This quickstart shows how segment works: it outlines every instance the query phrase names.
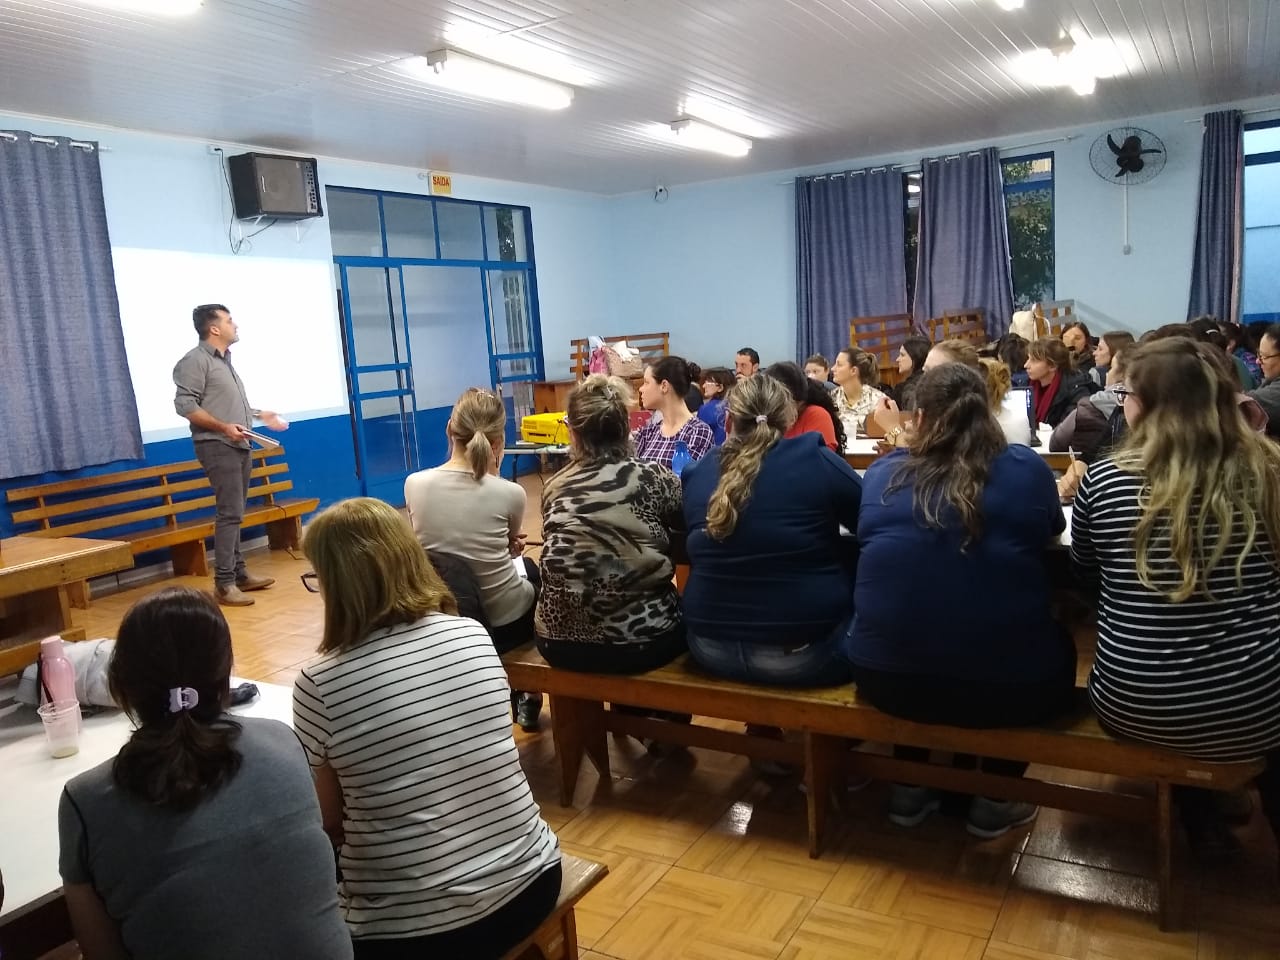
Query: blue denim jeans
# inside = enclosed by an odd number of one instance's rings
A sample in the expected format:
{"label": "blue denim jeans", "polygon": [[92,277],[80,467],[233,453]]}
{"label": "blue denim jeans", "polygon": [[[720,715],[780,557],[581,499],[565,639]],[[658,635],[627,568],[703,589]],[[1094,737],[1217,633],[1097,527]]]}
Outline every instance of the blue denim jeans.
{"label": "blue denim jeans", "polygon": [[840,650],[840,639],[848,625],[846,621],[840,624],[826,636],[801,646],[791,646],[713,639],[697,635],[691,628],[688,637],[688,646],[693,659],[704,669],[714,675],[743,682],[770,685],[805,687],[836,686],[850,681],[850,668]]}

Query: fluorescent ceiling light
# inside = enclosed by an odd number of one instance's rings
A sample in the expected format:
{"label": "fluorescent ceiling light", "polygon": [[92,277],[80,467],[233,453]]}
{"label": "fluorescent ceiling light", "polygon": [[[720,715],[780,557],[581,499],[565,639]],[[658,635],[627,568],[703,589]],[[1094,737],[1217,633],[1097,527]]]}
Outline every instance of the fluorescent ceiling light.
{"label": "fluorescent ceiling light", "polygon": [[509,31],[501,32],[463,21],[446,25],[442,42],[449,48],[464,51],[488,61],[502,64],[574,87],[590,87],[599,85],[598,78],[567,56],[554,49],[553,41],[537,36],[526,36]]}
{"label": "fluorescent ceiling light", "polygon": [[1022,8],[1024,4],[1024,0],[995,0],[996,4],[1003,10],[1008,11],[1014,11]]}
{"label": "fluorescent ceiling light", "polygon": [[553,110],[565,109],[572,103],[574,88],[517,69],[474,57],[449,49],[442,49],[406,61],[405,66],[417,78],[435,86],[460,94]]}
{"label": "fluorescent ceiling light", "polygon": [[695,118],[720,128],[746,137],[766,139],[777,135],[777,131],[761,123],[740,109],[710,97],[697,94],[690,94],[679,105],[677,116]]}
{"label": "fluorescent ceiling light", "polygon": [[203,5],[203,0],[83,0],[92,6],[116,11],[168,16],[183,16],[195,13]]}
{"label": "fluorescent ceiling light", "polygon": [[1051,49],[1037,48],[1017,56],[1010,62],[1014,74],[1026,82],[1045,87],[1069,87],[1082,96],[1093,94],[1097,80],[1121,75],[1128,70],[1128,61],[1132,48],[1110,40],[1092,39],[1079,28],[1074,28],[1062,44]]}
{"label": "fluorescent ceiling light", "polygon": [[714,152],[733,157],[742,157],[748,154],[752,146],[751,140],[695,119],[683,118],[670,123],[670,128],[675,135],[677,142],[691,148]]}

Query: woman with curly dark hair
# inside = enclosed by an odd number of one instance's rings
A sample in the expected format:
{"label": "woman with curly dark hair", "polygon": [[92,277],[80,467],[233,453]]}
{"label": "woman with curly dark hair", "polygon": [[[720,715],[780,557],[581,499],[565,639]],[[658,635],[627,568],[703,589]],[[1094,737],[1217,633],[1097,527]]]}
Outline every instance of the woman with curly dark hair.
{"label": "woman with curly dark hair", "polygon": [[825,444],[836,453],[841,453],[845,448],[847,439],[841,419],[829,392],[822,384],[805,375],[797,364],[790,362],[782,362],[771,365],[765,373],[779,381],[789,392],[796,407],[797,413],[796,421],[783,436],[789,438],[808,432],[821,433]]}

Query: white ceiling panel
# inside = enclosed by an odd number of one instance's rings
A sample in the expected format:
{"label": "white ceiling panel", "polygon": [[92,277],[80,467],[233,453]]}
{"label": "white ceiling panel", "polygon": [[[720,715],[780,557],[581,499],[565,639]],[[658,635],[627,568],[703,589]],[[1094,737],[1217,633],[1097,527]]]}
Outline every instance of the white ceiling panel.
{"label": "white ceiling panel", "polygon": [[[73,0],[0,0],[0,110],[318,154],[417,166],[608,193],[842,160],[848,158],[1280,94],[1280,4],[1272,0],[1027,0],[1023,9],[1005,13],[993,0],[560,0],[549,2],[506,0],[207,0],[196,16],[174,19],[104,11]],[[404,70],[404,60],[444,45],[509,62],[575,85],[577,93],[569,110],[547,113],[449,94],[420,84]],[[1037,86],[1015,75],[1008,61],[1073,29],[1130,48],[1127,74],[1100,81],[1092,97]],[[654,136],[652,130],[684,113],[755,138],[750,157],[734,159],[694,153]]]}

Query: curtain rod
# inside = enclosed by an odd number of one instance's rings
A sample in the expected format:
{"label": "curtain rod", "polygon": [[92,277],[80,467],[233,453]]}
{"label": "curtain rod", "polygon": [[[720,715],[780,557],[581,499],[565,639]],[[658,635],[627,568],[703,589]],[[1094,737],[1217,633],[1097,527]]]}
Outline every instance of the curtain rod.
{"label": "curtain rod", "polygon": [[[777,185],[793,185],[796,179],[818,180],[846,176],[853,176],[890,170],[898,170],[904,173],[918,173],[922,170],[919,162],[914,164],[895,164],[879,165],[867,168],[818,174],[781,181]],[[1077,134],[1008,146],[997,149],[1001,153],[1024,150],[1032,147],[1071,141],[1078,138]],[[982,151],[974,150],[927,159],[931,162],[954,160],[964,156],[974,156]]]}
{"label": "curtain rod", "polygon": [[[102,152],[107,152],[109,148],[98,146],[91,142],[68,139],[68,145],[91,153],[96,149]],[[32,134],[28,137],[30,143],[41,143],[56,148],[59,144],[59,140],[55,137],[51,137]],[[20,139],[18,135],[9,131],[0,131],[0,140],[16,142]]]}
{"label": "curtain rod", "polygon": [[[1240,111],[1242,117],[1264,113],[1280,113],[1280,105],[1244,111]],[[1197,123],[1203,123],[1203,117],[1198,117],[1184,120],[1184,124]]]}

